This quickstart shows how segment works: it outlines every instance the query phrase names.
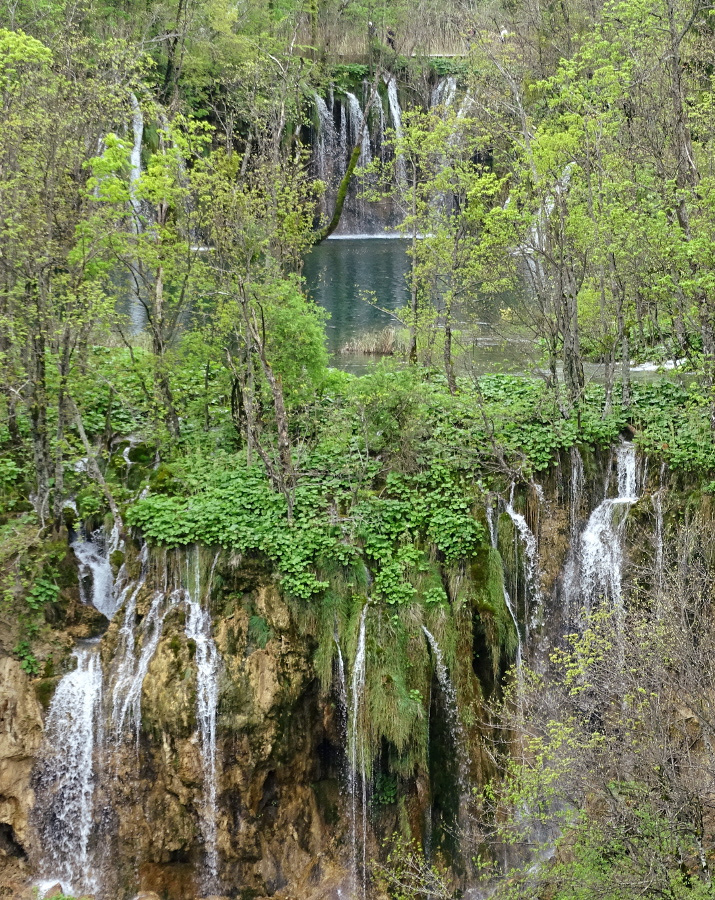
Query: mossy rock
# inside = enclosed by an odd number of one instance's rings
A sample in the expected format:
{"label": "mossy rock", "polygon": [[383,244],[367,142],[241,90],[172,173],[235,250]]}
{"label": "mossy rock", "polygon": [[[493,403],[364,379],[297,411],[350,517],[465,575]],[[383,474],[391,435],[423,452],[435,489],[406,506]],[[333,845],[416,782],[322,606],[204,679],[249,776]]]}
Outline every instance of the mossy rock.
{"label": "mossy rock", "polygon": [[152,493],[161,493],[171,495],[180,490],[181,485],[174,476],[170,468],[165,463],[161,463],[151,474],[149,482]]}
{"label": "mossy rock", "polygon": [[144,442],[139,442],[130,447],[127,455],[131,463],[147,467],[153,466],[156,453],[156,448]]}
{"label": "mossy rock", "polygon": [[34,685],[36,695],[39,702],[45,711],[49,709],[55,690],[61,679],[57,676],[53,677],[47,677],[35,682]]}

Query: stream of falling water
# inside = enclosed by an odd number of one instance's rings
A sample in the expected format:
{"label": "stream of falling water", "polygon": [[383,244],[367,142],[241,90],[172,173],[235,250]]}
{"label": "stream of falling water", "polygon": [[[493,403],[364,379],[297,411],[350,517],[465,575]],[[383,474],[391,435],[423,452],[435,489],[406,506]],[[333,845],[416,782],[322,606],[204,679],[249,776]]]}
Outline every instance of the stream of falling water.
{"label": "stream of falling water", "polygon": [[148,611],[140,624],[140,636],[141,648],[137,656],[134,631],[136,624],[136,605],[137,597],[146,577],[144,573],[126,602],[124,621],[120,630],[119,641],[115,657],[117,664],[113,685],[112,701],[112,724],[115,737],[120,739],[126,727],[133,728],[138,747],[141,724],[141,695],[143,682],[160,640],[166,615],[183,597],[182,592],[175,589],[167,598],[163,592],[155,592]]}
{"label": "stream of falling water", "polygon": [[[366,616],[368,607],[366,603],[362,610],[359,625],[358,638],[351,682],[349,726],[349,784],[351,807],[351,832],[353,883],[353,897],[365,897],[366,891],[367,796],[366,773],[366,749],[359,718],[360,706],[364,692],[366,673]],[[358,821],[360,817],[361,833],[358,836]]]}
{"label": "stream of falling water", "polygon": [[[218,700],[219,655],[212,634],[210,610],[202,608],[202,598],[199,553],[198,547],[193,547],[191,553],[193,573],[189,570],[190,560],[187,556],[187,588],[184,598],[187,608],[185,635],[195,642],[195,658],[197,673],[197,721],[203,773],[202,807],[200,811],[201,830],[204,840],[206,859],[205,889],[208,894],[216,893],[218,874],[217,812],[217,774],[216,723]],[[206,592],[207,598],[210,593],[211,581],[218,554],[214,559]]]}
{"label": "stream of falling water", "polygon": [[60,681],[52,700],[46,722],[43,746],[34,778],[37,812],[36,821],[43,857],[38,867],[40,876],[60,881],[66,894],[92,894],[98,887],[93,871],[90,838],[94,820],[95,752],[101,727],[102,672],[97,640],[79,643],[73,654],[78,666]]}
{"label": "stream of falling water", "polygon": [[362,129],[363,119],[363,112],[358,98],[350,92],[346,92],[346,97],[348,102],[350,131],[350,139],[352,146],[360,145],[359,165],[363,167],[367,165],[371,162],[371,152],[369,130],[367,126]]}
{"label": "stream of falling water", "polygon": [[638,499],[636,469],[636,452],[633,444],[624,442],[616,449],[618,497],[604,499],[592,513],[580,537],[578,549],[571,572],[572,582],[569,586],[569,594],[578,596],[587,613],[600,598],[606,599],[619,608],[623,600],[621,584],[623,555],[623,539],[627,515],[630,508]]}
{"label": "stream of falling water", "polygon": [[[403,136],[402,117],[395,76],[391,75],[386,81],[388,101],[391,116],[396,139],[399,143]],[[401,154],[397,154],[396,161],[397,182],[402,185],[407,179],[407,172],[404,158]]]}
{"label": "stream of falling water", "polygon": [[[504,579],[502,576],[502,582],[504,601],[513,623],[516,635],[517,643],[515,664],[516,664],[517,673],[520,673],[522,667],[523,655],[521,632],[519,627],[518,618]],[[493,549],[498,551],[498,535],[495,517],[495,509],[488,504],[485,509],[490,535],[491,544]]]}
{"label": "stream of falling water", "polygon": [[[103,552],[99,544],[91,541],[74,541],[71,547],[78,561],[80,597],[83,603],[92,605],[108,619],[112,618],[117,609],[117,598],[114,591],[114,580],[108,555]],[[89,579],[91,586],[88,591],[86,584]]]}
{"label": "stream of falling water", "polygon": [[463,728],[459,718],[456,691],[451,679],[440,647],[436,639],[428,629],[423,624],[422,628],[432,652],[438,682],[443,696],[448,723],[455,749],[457,759],[459,779],[460,802],[468,796],[469,789],[468,758]]}
{"label": "stream of falling water", "polygon": [[[525,597],[524,626],[525,639],[528,643],[530,623],[529,599],[534,602],[534,612],[538,611],[540,598],[540,571],[537,540],[524,517],[513,508],[515,485],[513,481],[510,490],[509,499],[505,504],[505,510],[509,516],[522,543],[524,554]],[[505,598],[509,595],[505,593]],[[511,602],[507,605],[511,607]]]}

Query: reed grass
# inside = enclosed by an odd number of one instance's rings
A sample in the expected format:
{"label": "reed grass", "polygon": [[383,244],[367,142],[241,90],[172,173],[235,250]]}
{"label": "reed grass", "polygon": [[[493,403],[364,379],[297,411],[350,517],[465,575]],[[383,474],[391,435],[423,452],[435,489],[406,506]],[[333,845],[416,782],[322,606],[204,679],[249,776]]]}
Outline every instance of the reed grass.
{"label": "reed grass", "polygon": [[340,353],[358,353],[368,355],[385,356],[398,355],[406,352],[406,344],[400,331],[392,326],[388,326],[379,331],[366,332],[353,338],[342,346]]}

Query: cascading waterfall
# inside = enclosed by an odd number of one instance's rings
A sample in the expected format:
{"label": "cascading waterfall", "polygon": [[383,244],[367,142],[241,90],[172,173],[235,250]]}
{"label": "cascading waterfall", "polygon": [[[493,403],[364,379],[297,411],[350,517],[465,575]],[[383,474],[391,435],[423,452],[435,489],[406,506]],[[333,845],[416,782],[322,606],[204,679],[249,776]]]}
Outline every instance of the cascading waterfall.
{"label": "cascading waterfall", "polygon": [[[203,788],[202,807],[200,811],[201,827],[205,847],[206,861],[205,887],[208,893],[214,893],[217,888],[218,867],[217,820],[217,772],[216,723],[218,700],[219,655],[212,634],[210,610],[202,608],[201,585],[198,548],[194,547],[191,553],[193,560],[193,573],[187,570],[187,581],[190,586],[185,592],[184,599],[187,609],[185,632],[187,638],[194,641],[196,649],[195,658],[197,673],[197,720],[203,772]],[[210,591],[211,577],[206,594]],[[218,554],[214,560],[214,568]]]}
{"label": "cascading waterfall", "polygon": [[112,728],[115,739],[120,739],[127,726],[133,730],[138,745],[141,717],[141,692],[144,679],[159,642],[166,613],[183,597],[180,591],[173,591],[167,599],[164,591],[154,592],[149,610],[142,620],[139,635],[141,648],[137,656],[136,626],[137,598],[146,581],[148,570],[148,545],[142,547],[140,559],[141,565],[140,576],[135,583],[127,585],[124,594],[124,618],[120,628],[115,656],[115,668],[112,680]]}
{"label": "cascading waterfall", "polygon": [[363,129],[363,112],[358,98],[350,92],[346,92],[346,97],[348,102],[350,133],[350,142],[353,147],[360,143],[360,149],[359,164],[362,168],[371,162],[371,152],[369,130],[366,125]]}
{"label": "cascading waterfall", "polygon": [[337,626],[334,635],[334,640],[336,647],[337,688],[339,705],[339,723],[342,732],[345,732],[347,727],[347,718],[348,704],[347,689],[346,672],[338,635]]}
{"label": "cascading waterfall", "polygon": [[316,145],[317,168],[318,176],[322,181],[327,182],[330,177],[330,167],[335,153],[336,137],[333,116],[323,98],[317,92],[314,96],[318,119],[318,131]]}
{"label": "cascading waterfall", "polygon": [[[397,88],[397,83],[394,75],[391,75],[386,81],[388,101],[389,108],[396,139],[399,143],[403,136],[402,117]],[[405,182],[407,178],[406,167],[404,159],[401,154],[397,154],[396,160],[397,176],[398,183]]]}
{"label": "cascading waterfall", "polygon": [[[505,582],[503,579],[503,591],[504,601],[513,623],[517,639],[516,662],[517,673],[520,673],[522,667],[523,653],[521,633],[516,612]],[[498,535],[494,513],[494,508],[488,504],[486,507],[486,514],[490,535],[491,544],[493,549],[498,551]]]}
{"label": "cascading waterfall", "polygon": [[44,742],[34,780],[36,798],[35,817],[44,857],[37,868],[43,877],[60,881],[66,894],[94,893],[98,887],[96,877],[92,870],[92,855],[90,840],[94,818],[95,752],[101,727],[102,671],[97,640],[80,643],[73,654],[78,666],[62,678],[54,694],[46,721]]}
{"label": "cascading waterfall", "polygon": [[432,108],[441,105],[446,109],[452,105],[456,94],[457,84],[457,79],[453,76],[447,76],[446,78],[440,79],[433,89],[430,100],[430,105]]}
{"label": "cascading waterfall", "polygon": [[[118,607],[117,600],[114,594],[114,580],[110,562],[97,543],[90,541],[74,541],[71,547],[78,561],[80,597],[83,603],[92,605],[108,619],[112,618]],[[86,582],[89,580],[92,586],[88,592]],[[111,551],[112,543],[110,538],[108,553]]]}
{"label": "cascading waterfall", "polygon": [[130,158],[130,194],[132,206],[134,210],[135,218],[131,224],[136,234],[140,229],[139,215],[141,210],[141,202],[136,193],[136,186],[141,176],[141,150],[143,138],[144,122],[142,110],[137,98],[134,93],[130,91],[130,101],[132,112],[133,143]]}
{"label": "cascading waterfall", "polygon": [[570,582],[567,586],[568,598],[577,597],[587,612],[591,611],[593,604],[603,597],[617,607],[622,604],[621,581],[623,554],[623,536],[628,510],[638,500],[635,447],[632,443],[624,442],[616,449],[618,497],[605,499],[592,513],[580,537],[573,564],[570,568]]}
{"label": "cascading waterfall", "polygon": [[513,508],[515,485],[512,481],[510,490],[509,499],[505,504],[505,509],[515,527],[516,532],[521,541],[524,553],[524,573],[526,589],[525,594],[525,606],[524,625],[525,637],[527,641],[529,636],[530,614],[528,603],[529,599],[534,600],[534,609],[538,609],[541,594],[540,587],[540,570],[537,541],[525,518]]}
{"label": "cascading waterfall", "polygon": [[436,673],[444,701],[446,714],[456,753],[458,765],[460,794],[462,798],[467,796],[469,787],[468,768],[468,760],[463,729],[459,718],[456,691],[451,679],[440,648],[436,639],[423,624],[422,628],[433,656]]}
{"label": "cascading waterfall", "polygon": [[148,611],[141,624],[140,634],[141,648],[137,657],[135,653],[134,631],[136,614],[136,599],[143,583],[142,579],[130,595],[125,608],[125,617],[120,633],[120,642],[117,652],[118,665],[113,685],[113,702],[112,721],[115,737],[119,739],[127,727],[133,729],[138,747],[141,724],[141,693],[144,680],[159,643],[166,614],[184,598],[181,590],[172,591],[168,598],[161,592],[155,592]]}
{"label": "cascading waterfall", "polygon": [[[364,738],[360,724],[360,707],[364,692],[366,675],[366,616],[368,607],[366,603],[362,610],[359,625],[358,637],[351,681],[349,723],[349,785],[351,808],[351,833],[353,880],[353,895],[365,897],[366,893],[365,876],[366,868],[367,812],[366,755]],[[361,836],[357,835],[359,823],[361,827]]]}

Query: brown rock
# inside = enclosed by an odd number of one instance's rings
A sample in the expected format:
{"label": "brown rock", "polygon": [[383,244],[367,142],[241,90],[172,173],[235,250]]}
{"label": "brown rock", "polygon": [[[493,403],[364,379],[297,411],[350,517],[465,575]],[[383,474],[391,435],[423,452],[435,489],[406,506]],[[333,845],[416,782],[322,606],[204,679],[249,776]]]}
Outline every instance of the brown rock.
{"label": "brown rock", "polygon": [[47,890],[43,895],[43,900],[50,900],[55,897],[62,896],[64,895],[63,886],[58,882]]}
{"label": "brown rock", "polygon": [[34,795],[30,785],[30,778],[35,756],[41,744],[43,731],[42,710],[30,680],[21,667],[19,661],[9,657],[2,657],[0,661],[0,823],[8,824],[12,830],[14,840],[22,846],[27,838],[28,816],[34,802]]}

